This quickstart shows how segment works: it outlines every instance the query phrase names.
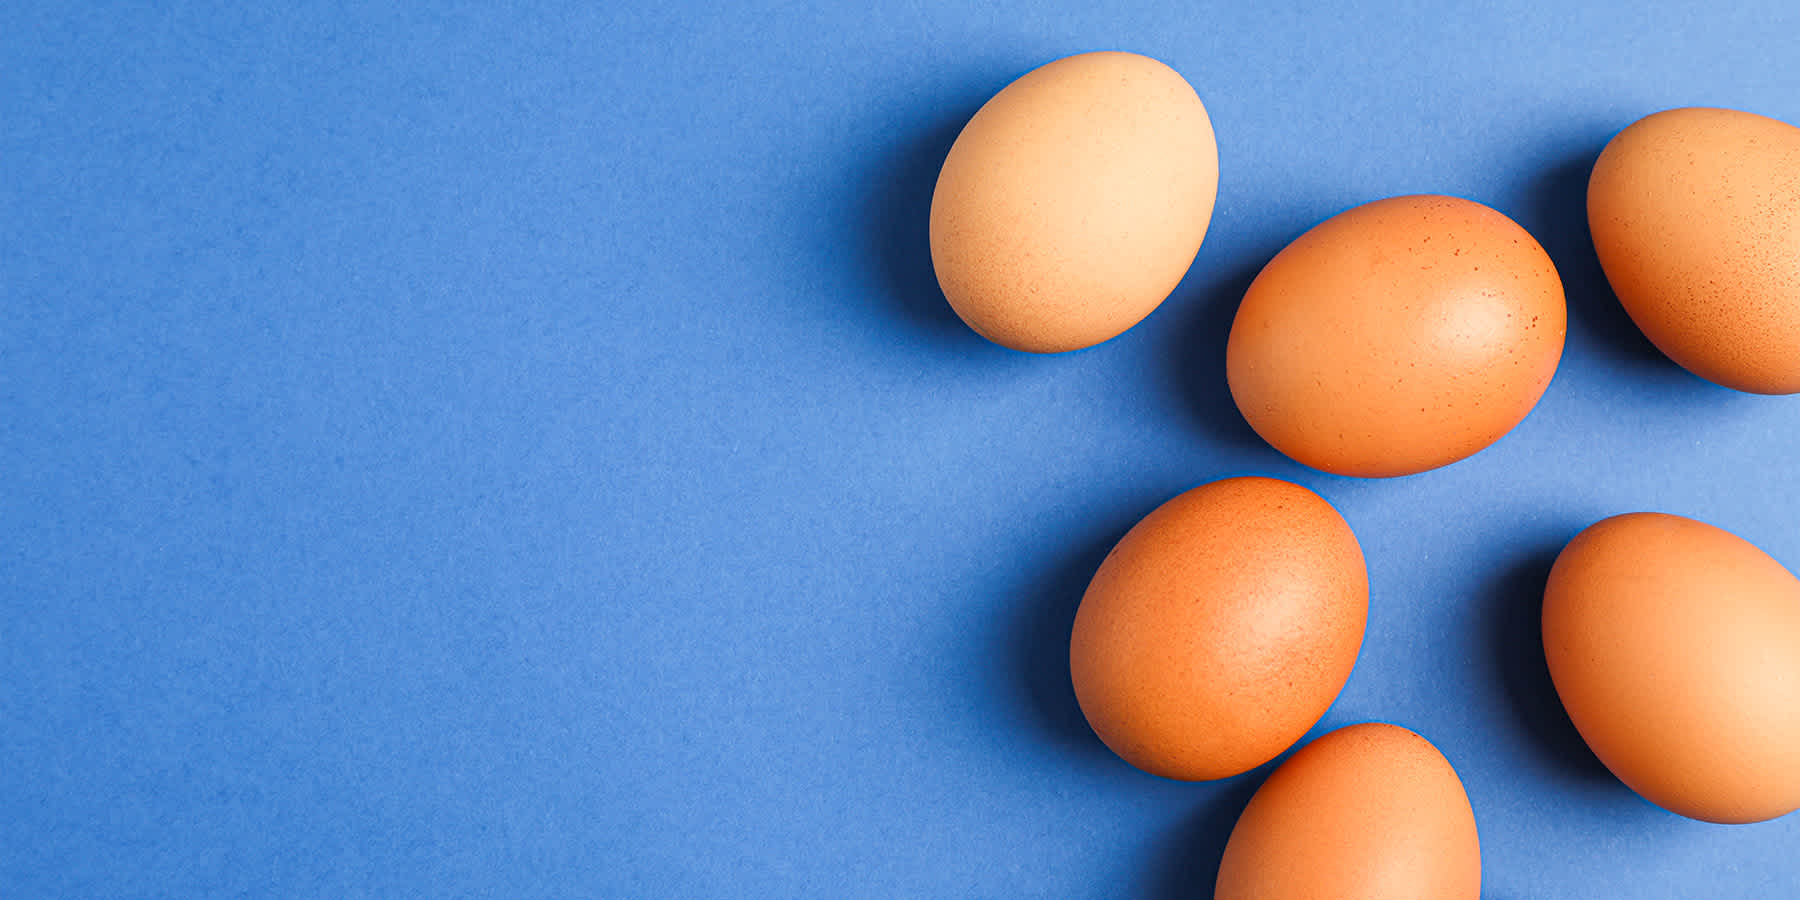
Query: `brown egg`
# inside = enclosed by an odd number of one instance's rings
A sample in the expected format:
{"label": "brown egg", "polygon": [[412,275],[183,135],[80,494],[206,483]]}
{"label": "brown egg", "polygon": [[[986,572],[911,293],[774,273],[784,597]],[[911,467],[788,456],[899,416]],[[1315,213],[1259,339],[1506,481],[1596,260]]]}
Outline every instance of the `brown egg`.
{"label": "brown egg", "polygon": [[1316,740],[1285,761],[1258,790],[1234,827],[1223,854],[1214,895],[1219,900],[1471,900],[1480,896],[1480,850],[1475,819],[1463,785],[1450,764],[1432,744],[1410,730],[1387,724],[1369,723],[1342,728]]}
{"label": "brown egg", "polygon": [[1743,391],[1766,394],[1800,393],[1800,128],[1752,113],[1721,109],[1687,108],[1656,113],[1630,125],[1609,143],[1595,164],[1588,189],[1588,216],[1594,244],[1605,273],[1625,309],[1647,337],[1671,359],[1701,377]]}
{"label": "brown egg", "polygon": [[1427,195],[1391,198],[1353,208],[1314,227],[1279,253],[1253,281],[1236,315],[1227,344],[1227,372],[1232,395],[1249,424],[1275,448],[1306,465],[1339,474],[1378,478],[1410,474],[1456,462],[1490,445],[1520,423],[1545,391],[1559,363],[1567,324],[1561,281],[1549,257],[1531,236],[1506,216],[1469,200]]}
{"label": "brown egg", "polygon": [[959,134],[944,164],[934,192],[930,220],[931,254],[939,283],[953,308],[974,330],[998,344],[1025,351],[1058,352],[1091,346],[1116,336],[1146,317],[1169,295],[1192,263],[1207,231],[1217,190],[1217,148],[1208,113],[1192,87],[1176,72],[1156,60],[1130,53],[1096,52],[1059,59],[1023,75],[986,103]]}
{"label": "brown egg", "polygon": [[1689,817],[1723,824],[1766,820],[1800,808],[1800,581],[1756,546],[1720,528],[1671,514],[1637,513],[1605,519],[1577,535],[1560,554],[1548,579],[1543,608],[1544,647],[1552,679],[1571,720],[1598,758],[1627,785],[1657,805]]}
{"label": "brown egg", "polygon": [[1099,737],[1125,760],[1152,774],[1183,780],[1216,779],[1241,773],[1273,758],[1300,738],[1326,711],[1347,680],[1360,648],[1367,616],[1368,579],[1360,547],[1346,522],[1325,499],[1297,484],[1266,478],[1244,476],[1192,488],[1150,513],[1124,536],[1098,569],[1078,608],[1070,649],[1072,679],[1081,709]]}

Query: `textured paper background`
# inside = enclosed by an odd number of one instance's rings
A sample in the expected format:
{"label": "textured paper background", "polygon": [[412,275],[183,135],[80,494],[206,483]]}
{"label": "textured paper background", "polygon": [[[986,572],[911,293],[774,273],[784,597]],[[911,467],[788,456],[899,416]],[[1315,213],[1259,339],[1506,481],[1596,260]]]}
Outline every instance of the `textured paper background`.
{"label": "textured paper background", "polygon": [[[1267,769],[1216,785],[1163,782],[1125,767],[1087,734],[1067,685],[1065,638],[1076,599],[1104,552],[1143,512],[1194,483],[1251,471],[1296,479],[1335,502],[1364,542],[1373,593],[1367,640],[1350,685],[1320,727],[1390,719],[1431,737],[1463,774],[1481,826],[1486,897],[1793,897],[1800,888],[1800,816],[1742,829],[1699,825],[1649,807],[1596,767],[1556,705],[1535,639],[1537,591],[1560,543],[1602,515],[1648,508],[1702,516],[1800,565],[1795,459],[1800,400],[1741,396],[1694,379],[1656,355],[1619,310],[1585,241],[1586,169],[1612,132],[1660,107],[1711,103],[1800,121],[1799,8],[1787,0],[1565,4],[1049,2],[410,4],[85,4],[20,0],[0,6],[0,853],[2,897],[1206,897],[1228,828]],[[1221,351],[1236,299],[1264,261],[1313,222],[1370,198],[1421,191],[1461,194],[1509,212],[1546,244],[1566,279],[1572,315],[1564,365],[1536,413],[1490,451],[1442,471],[1385,483],[1339,479],[1298,468],[1255,440],[1226,395]],[[1221,192],[1211,234],[1187,280],[1157,314],[1114,343],[1061,358],[1035,358],[988,346],[957,323],[935,290],[924,241],[929,189],[949,142],[976,106],[1025,69],[1073,51],[1145,51],[1185,73],[1211,109],[1221,144]]]}

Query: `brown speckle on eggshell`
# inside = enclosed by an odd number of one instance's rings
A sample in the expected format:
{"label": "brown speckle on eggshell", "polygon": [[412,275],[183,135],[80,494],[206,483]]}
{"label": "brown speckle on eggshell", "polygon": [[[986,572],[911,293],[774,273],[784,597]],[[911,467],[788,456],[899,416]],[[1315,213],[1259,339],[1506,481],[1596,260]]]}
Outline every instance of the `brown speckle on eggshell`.
{"label": "brown speckle on eggshell", "polygon": [[1080,603],[1071,639],[1070,668],[1081,709],[1100,738],[1125,760],[1153,774],[1184,780],[1217,779],[1237,774],[1268,761],[1298,740],[1327,710],[1351,674],[1367,619],[1368,583],[1363,554],[1348,524],[1326,500],[1302,486],[1271,478],[1242,477],[1201,485],[1163,504],[1131,529],[1102,563]]}
{"label": "brown speckle on eggshell", "polygon": [[1312,742],[1283,763],[1257,791],[1233,828],[1221,861],[1213,897],[1223,900],[1473,900],[1480,895],[1480,848],[1475,818],[1465,790],[1453,767],[1428,740],[1403,727],[1367,722],[1338,729]]}
{"label": "brown speckle on eggshell", "polygon": [[1624,308],[1647,337],[1671,359],[1701,377],[1749,393],[1780,394],[1800,393],[1800,127],[1752,113],[1716,108],[1682,108],[1651,114],[1623,130],[1604,148],[1590,176],[1587,203],[1593,243],[1607,277]]}
{"label": "brown speckle on eggshell", "polygon": [[1341,213],[1303,234],[1271,260],[1250,286],[1231,326],[1226,363],[1230,392],[1247,421],[1271,445],[1301,463],[1333,473],[1367,477],[1403,476],[1446,465],[1483,450],[1521,422],[1542,396],[1558,367],[1567,325],[1562,283],[1551,260],[1526,231],[1498,211],[1461,198],[1421,194],[1376,201]]}

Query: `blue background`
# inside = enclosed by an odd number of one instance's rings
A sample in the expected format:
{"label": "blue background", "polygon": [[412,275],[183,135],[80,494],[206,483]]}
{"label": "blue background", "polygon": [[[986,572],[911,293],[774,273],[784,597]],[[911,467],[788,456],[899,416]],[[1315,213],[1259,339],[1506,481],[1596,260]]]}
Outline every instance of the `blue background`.
{"label": "blue background", "polygon": [[[1228,828],[1269,768],[1216,784],[1174,784],[1129,769],[1086,732],[1067,682],[1066,637],[1077,598],[1106,550],[1137,518],[1182,489],[1229,474],[1269,473],[1317,488],[1355,527],[1370,562],[1371,618],[1357,670],[1318,730],[1379,718],[1425,733],[1461,771],[1481,826],[1486,897],[1792,897],[1800,887],[1800,816],[1735,829],[1689,822],[1645,804],[1596,765],[1555,703],[1535,634],[1538,595],[1554,552],[1585,524],[1646,508],[1700,516],[1800,563],[1800,509],[1792,475],[1800,399],[1749,397],[1701,382],[1657,355],[1623,315],[1600,275],[1582,218],[1586,172],[1606,139],[1637,117],[1672,105],[1723,104],[1800,122],[1792,1],[1435,4],[953,3],[393,4],[10,3],[0,6],[0,897],[1207,897]],[[1487,452],[1441,471],[1376,483],[1299,468],[1258,441],[1233,408],[1222,377],[1225,331],[1246,283],[1274,252],[1313,223],[1358,202],[1422,190],[1463,195],[1507,211],[1544,242],[1566,279],[1571,323],[1562,369],[1530,419]],[[1223,176],[1211,233],[1187,279],[1156,314],[1116,341],[1065,357],[1031,357],[986,344],[957,322],[935,288],[925,245],[928,195],[950,141],[978,105],[1023,71],[1073,51],[1130,48],[1168,61],[1194,84],[1215,118]]]}

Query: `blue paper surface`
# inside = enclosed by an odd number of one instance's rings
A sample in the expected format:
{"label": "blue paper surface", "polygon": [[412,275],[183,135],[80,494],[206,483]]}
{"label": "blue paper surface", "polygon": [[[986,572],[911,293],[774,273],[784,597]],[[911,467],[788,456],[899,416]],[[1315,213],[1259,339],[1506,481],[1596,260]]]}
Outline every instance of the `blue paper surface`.
{"label": "blue paper surface", "polygon": [[[1701,382],[1654,353],[1606,288],[1584,228],[1585,175],[1605,140],[1639,116],[1674,105],[1726,105],[1800,122],[1799,7],[1788,0],[1449,4],[952,2],[90,4],[13,0],[0,13],[0,897],[1207,897],[1230,824],[1269,768],[1216,784],[1174,784],[1129,769],[1087,732],[1068,685],[1065,643],[1076,600],[1105,551],[1140,515],[1193,484],[1244,472],[1296,479],[1332,500],[1362,539],[1373,588],[1367,637],[1353,678],[1318,730],[1380,718],[1434,740],[1465,779],[1481,830],[1485,897],[1792,898],[1800,891],[1800,815],[1744,828],[1701,825],[1648,806],[1599,767],[1559,710],[1536,641],[1537,600],[1552,556],[1581,527],[1611,513],[1653,509],[1702,517],[1800,565],[1800,508],[1793,471],[1800,398],[1754,398]],[[1233,409],[1222,372],[1226,328],[1247,281],[1287,240],[1349,205],[1412,191],[1458,194],[1506,211],[1544,242],[1567,282],[1571,324],[1561,370],[1533,415],[1487,452],[1442,470],[1388,482],[1335,478],[1294,465],[1259,441]],[[1150,319],[1108,345],[1040,358],[988,345],[956,321],[934,286],[925,216],[936,170],[962,122],[997,89],[1041,62],[1094,48],[1143,51],[1182,71],[1210,109],[1220,142],[1221,189],[1211,232],[1184,284]]]}

